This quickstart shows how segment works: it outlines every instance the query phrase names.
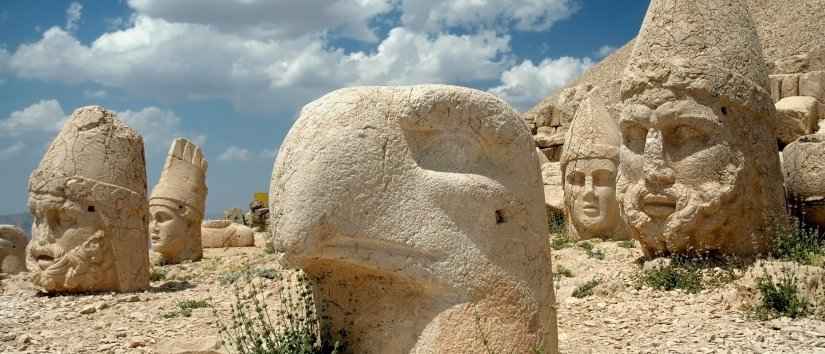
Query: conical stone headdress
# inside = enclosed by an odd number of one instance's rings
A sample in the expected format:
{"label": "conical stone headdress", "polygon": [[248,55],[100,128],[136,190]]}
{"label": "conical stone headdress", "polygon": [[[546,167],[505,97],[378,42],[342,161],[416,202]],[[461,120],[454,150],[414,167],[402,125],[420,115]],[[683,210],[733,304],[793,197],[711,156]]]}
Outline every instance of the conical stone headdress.
{"label": "conical stone headdress", "polygon": [[693,97],[711,96],[724,98],[737,105],[748,108],[753,112],[770,112],[773,105],[767,87],[768,70],[763,58],[761,45],[747,7],[739,0],[652,0],[623,77],[621,93],[623,101],[633,103],[635,96],[645,96],[646,91],[662,88],[688,91]]}
{"label": "conical stone headdress", "polygon": [[608,159],[618,162],[618,150],[621,143],[621,134],[617,124],[609,112],[605,100],[600,94],[600,90],[594,89],[588,96],[578,109],[572,121],[571,126],[566,135],[564,147],[561,158],[561,168],[564,172],[567,164],[577,159]]}
{"label": "conical stone headdress", "polygon": [[171,145],[161,176],[151,195],[149,205],[165,205],[177,210],[183,205],[193,210],[199,218],[203,218],[207,193],[206,176],[208,165],[200,148],[186,138],[177,138]]}

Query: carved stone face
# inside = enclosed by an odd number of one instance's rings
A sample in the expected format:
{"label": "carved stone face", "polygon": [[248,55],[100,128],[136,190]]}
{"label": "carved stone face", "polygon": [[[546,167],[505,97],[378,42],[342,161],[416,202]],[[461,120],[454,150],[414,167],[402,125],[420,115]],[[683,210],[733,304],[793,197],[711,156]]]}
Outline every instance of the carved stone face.
{"label": "carved stone face", "polygon": [[564,178],[565,202],[570,209],[573,220],[578,230],[586,230],[590,233],[604,233],[613,231],[617,223],[619,207],[616,201],[616,191],[615,187],[617,167],[615,163],[608,159],[583,159],[570,162],[566,167],[567,171]]}
{"label": "carved stone face", "polygon": [[623,143],[620,152],[621,162],[618,181],[619,199],[630,225],[640,237],[646,249],[670,252],[684,252],[693,247],[713,248],[724,236],[714,233],[730,216],[742,212],[729,205],[736,202],[741,170],[744,166],[743,154],[735,149],[732,134],[739,129],[732,126],[732,115],[742,114],[718,103],[703,104],[691,97],[673,97],[663,102],[651,100],[649,105],[631,104],[624,107],[620,121]]}
{"label": "carved stone face", "polygon": [[111,246],[107,241],[105,235],[107,231],[96,205],[87,205],[59,195],[59,190],[54,193],[30,193],[29,205],[34,218],[32,237],[27,254],[29,268],[35,275],[34,282],[42,287],[56,291],[65,290],[92,290],[99,286],[115,288],[116,284],[116,277]]}
{"label": "carved stone face", "polygon": [[165,205],[152,205],[149,207],[150,217],[149,231],[152,250],[155,252],[172,257],[182,251],[186,244],[186,238],[190,229],[189,222],[177,211]]}

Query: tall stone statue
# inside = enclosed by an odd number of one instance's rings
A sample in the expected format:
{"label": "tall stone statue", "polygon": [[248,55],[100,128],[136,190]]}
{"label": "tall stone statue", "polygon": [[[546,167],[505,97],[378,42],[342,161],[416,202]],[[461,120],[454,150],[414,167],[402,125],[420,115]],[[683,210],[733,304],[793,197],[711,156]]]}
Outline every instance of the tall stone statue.
{"label": "tall stone statue", "polygon": [[768,72],[762,56],[760,43],[747,9],[740,0],[652,0],[624,75],[621,90],[623,105],[620,122],[623,139],[617,187],[618,197],[633,237],[639,240],[647,256],[678,254],[718,253],[748,257],[766,251],[774,234],[773,227],[784,220],[784,199],[776,138],[770,125],[776,109],[767,90]]}
{"label": "tall stone statue", "polygon": [[23,231],[18,227],[11,225],[0,225],[0,273],[9,274],[14,274],[26,271],[25,250],[28,241]]}
{"label": "tall stone statue", "polygon": [[619,240],[625,240],[629,238],[626,226],[619,214],[620,210],[616,197],[616,182],[621,134],[615,120],[609,113],[607,107],[597,89],[580,105],[567,133],[561,159],[561,166],[564,190],[565,216],[567,223],[568,236],[575,240],[597,238]]}
{"label": "tall stone statue", "polygon": [[34,217],[31,240],[27,250],[27,263],[33,274],[32,282],[46,292],[132,291],[148,288],[149,283],[148,214],[145,162],[142,137],[115,117],[114,113],[96,105],[77,109],[51,144],[39,165],[29,178],[29,205]]}
{"label": "tall stone statue", "polygon": [[158,183],[154,189],[149,200],[150,221],[149,226],[153,262],[160,264],[175,264],[187,260],[192,261],[201,259],[203,254],[201,242],[201,223],[204,216],[207,187],[206,183],[207,163],[199,147],[187,139],[179,138],[173,142]]}
{"label": "tall stone statue", "polygon": [[354,353],[435,353],[530,352],[539,347],[547,353],[557,353],[555,305],[542,188],[535,147],[527,127],[507,104],[487,93],[459,87],[430,85],[407,87],[365,87],[337,90],[305,106],[282,146],[274,168],[270,194],[274,248],[284,254],[285,265],[299,267],[318,280],[316,299],[329,304],[326,314],[331,319],[333,333],[345,328]]}

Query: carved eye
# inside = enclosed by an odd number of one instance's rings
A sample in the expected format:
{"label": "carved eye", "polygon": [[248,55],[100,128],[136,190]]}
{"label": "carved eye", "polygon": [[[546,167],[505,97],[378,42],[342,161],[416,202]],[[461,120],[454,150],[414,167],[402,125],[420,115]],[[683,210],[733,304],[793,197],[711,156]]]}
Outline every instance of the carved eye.
{"label": "carved eye", "polygon": [[645,142],[647,134],[647,130],[637,124],[630,123],[622,125],[622,132],[623,144],[629,149],[634,152],[638,154],[644,153]]}
{"label": "carved eye", "polygon": [[675,144],[684,144],[693,140],[704,139],[704,134],[700,131],[694,128],[684,125],[680,125],[673,130],[672,134]]}
{"label": "carved eye", "polygon": [[593,173],[593,185],[601,187],[608,187],[613,185],[612,181],[613,177],[613,172],[606,170],[598,170]]}
{"label": "carved eye", "polygon": [[578,172],[575,172],[568,174],[567,179],[568,184],[579,186],[583,186],[585,181],[585,175],[582,173]]}

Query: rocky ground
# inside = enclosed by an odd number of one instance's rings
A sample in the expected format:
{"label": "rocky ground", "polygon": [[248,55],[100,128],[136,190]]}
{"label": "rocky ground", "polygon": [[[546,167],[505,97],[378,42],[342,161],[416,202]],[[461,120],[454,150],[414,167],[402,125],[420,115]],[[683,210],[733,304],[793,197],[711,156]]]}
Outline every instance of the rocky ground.
{"label": "rocky ground", "polygon": [[[559,338],[562,353],[825,353],[825,322],[814,319],[797,319],[781,318],[763,321],[757,320],[737,303],[736,290],[741,281],[733,282],[692,294],[680,290],[665,291],[639,287],[638,275],[642,267],[637,261],[641,255],[639,248],[627,248],[627,243],[597,242],[591,251],[578,245],[554,251],[554,267],[566,268],[573,276],[559,276],[556,287],[559,306]],[[254,270],[268,302],[275,302],[280,284],[275,256],[254,248],[244,249],[207,250],[204,261],[188,264],[162,267],[163,278],[152,282],[152,290],[135,294],[97,294],[62,296],[40,296],[27,285],[25,275],[3,279],[0,300],[0,353],[182,353],[200,350],[204,353],[222,352],[215,317],[211,308],[194,308],[188,318],[178,306],[185,301],[208,301],[226,318],[234,298],[232,281],[247,267]],[[593,279],[601,279],[593,295],[581,298],[571,296],[573,291]]]}

